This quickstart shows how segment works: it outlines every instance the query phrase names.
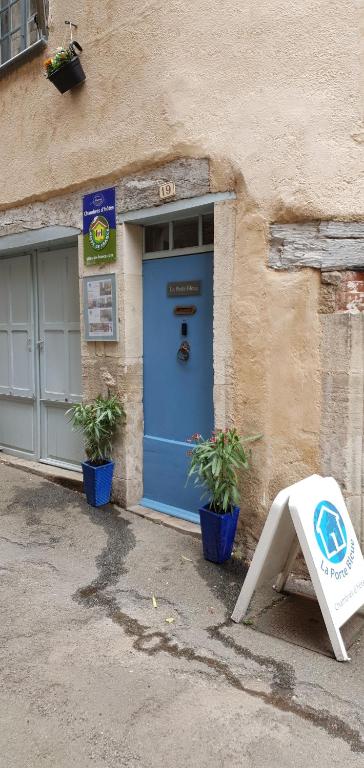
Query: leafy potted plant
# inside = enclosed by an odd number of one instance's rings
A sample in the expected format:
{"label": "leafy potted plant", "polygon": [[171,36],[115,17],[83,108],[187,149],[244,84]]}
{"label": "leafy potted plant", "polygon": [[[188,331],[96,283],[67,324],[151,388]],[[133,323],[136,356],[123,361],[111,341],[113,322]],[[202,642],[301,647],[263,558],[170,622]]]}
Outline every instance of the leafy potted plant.
{"label": "leafy potted plant", "polygon": [[101,506],[109,502],[111,493],[114,463],[111,459],[112,449],[112,442],[117,426],[125,417],[125,412],[121,403],[116,396],[105,398],[100,396],[90,403],[77,403],[67,412],[73,425],[74,429],[81,431],[84,437],[87,460],[82,463],[84,486],[87,500],[90,505],[96,507]]}
{"label": "leafy potted plant", "polygon": [[76,41],[72,41],[67,48],[61,47],[57,48],[53,56],[44,61],[45,72],[46,76],[62,94],[83,82],[86,78],[86,76],[77,53],[76,49],[82,53],[82,47]]}
{"label": "leafy potted plant", "polygon": [[260,435],[241,439],[235,428],[224,430],[215,430],[209,439],[205,440],[197,433],[190,439],[196,444],[191,452],[192,457],[188,477],[194,476],[195,485],[202,485],[206,490],[204,494],[210,497],[208,503],[199,509],[201,526],[204,558],[213,562],[221,563],[229,559],[231,555],[240,509],[238,505],[239,500],[237,470],[249,468],[250,451],[246,451],[243,444],[258,439]]}

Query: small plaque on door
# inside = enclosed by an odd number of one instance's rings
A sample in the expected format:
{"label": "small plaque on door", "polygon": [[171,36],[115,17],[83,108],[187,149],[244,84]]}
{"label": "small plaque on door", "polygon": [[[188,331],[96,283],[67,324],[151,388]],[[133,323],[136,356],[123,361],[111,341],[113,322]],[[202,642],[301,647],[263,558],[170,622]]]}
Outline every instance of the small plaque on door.
{"label": "small plaque on door", "polygon": [[167,296],[173,298],[189,296],[199,296],[201,293],[201,280],[194,280],[188,281],[174,282],[169,282],[167,285]]}

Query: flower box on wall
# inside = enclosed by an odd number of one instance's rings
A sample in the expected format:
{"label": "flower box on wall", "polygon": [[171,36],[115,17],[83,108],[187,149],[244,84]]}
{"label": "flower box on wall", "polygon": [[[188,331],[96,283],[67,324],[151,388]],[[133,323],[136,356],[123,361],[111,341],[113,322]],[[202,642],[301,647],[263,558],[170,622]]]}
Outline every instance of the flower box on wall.
{"label": "flower box on wall", "polygon": [[53,57],[48,58],[44,63],[47,79],[54,84],[60,93],[64,93],[81,84],[86,78],[79,56],[76,52],[76,47],[81,53],[82,47],[76,41],[72,41],[68,48],[58,48]]}
{"label": "flower box on wall", "polygon": [[62,94],[83,82],[86,78],[82,65],[78,56],[75,56],[52,73],[48,78]]}

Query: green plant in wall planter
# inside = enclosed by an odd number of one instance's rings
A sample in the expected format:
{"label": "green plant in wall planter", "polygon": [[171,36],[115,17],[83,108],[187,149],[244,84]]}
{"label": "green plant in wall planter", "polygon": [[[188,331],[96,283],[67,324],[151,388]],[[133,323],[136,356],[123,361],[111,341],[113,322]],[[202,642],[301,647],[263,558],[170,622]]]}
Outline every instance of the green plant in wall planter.
{"label": "green plant in wall planter", "polygon": [[85,448],[87,459],[82,465],[85,493],[89,504],[96,507],[106,504],[110,501],[114,467],[114,463],[111,459],[113,439],[118,425],[125,420],[125,412],[122,404],[116,396],[105,398],[100,396],[88,403],[77,403],[67,411],[74,429],[83,433]]}
{"label": "green plant in wall planter", "polygon": [[229,559],[231,555],[239,514],[238,470],[248,470],[251,451],[246,449],[245,444],[259,439],[261,435],[241,438],[235,428],[223,430],[215,430],[210,438],[205,441],[200,434],[194,434],[190,440],[196,444],[191,451],[192,455],[188,478],[193,477],[196,485],[201,485],[205,490],[204,495],[209,497],[209,502],[199,509],[202,535],[203,549],[205,559],[220,563]]}
{"label": "green plant in wall planter", "polygon": [[82,47],[75,41],[71,41],[68,47],[58,47],[53,55],[44,61],[45,74],[49,81],[53,83],[62,94],[73,88],[83,82],[87,78],[80,61],[79,56],[76,51],[82,52]]}

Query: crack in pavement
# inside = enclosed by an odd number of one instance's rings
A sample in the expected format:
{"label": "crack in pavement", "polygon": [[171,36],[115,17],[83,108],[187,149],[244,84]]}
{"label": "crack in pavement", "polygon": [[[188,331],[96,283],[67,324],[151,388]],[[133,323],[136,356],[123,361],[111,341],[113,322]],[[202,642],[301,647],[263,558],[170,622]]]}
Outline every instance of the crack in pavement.
{"label": "crack in pavement", "polygon": [[249,649],[244,647],[223,633],[223,629],[235,626],[230,618],[220,624],[211,626],[207,628],[207,633],[212,639],[217,640],[226,647],[233,650],[236,654],[244,658],[252,661],[271,670],[273,674],[272,686],[272,691],[279,695],[283,695],[290,699],[294,695],[296,680],[293,666],[285,662],[280,662],[271,657],[256,654]]}
{"label": "crack in pavement", "polygon": [[[323,730],[331,736],[346,742],[354,753],[364,753],[364,742],[358,729],[353,728],[342,719],[331,714],[327,709],[321,710],[299,703],[294,694],[296,682],[294,670],[291,665],[267,656],[259,655],[241,645],[225,633],[230,625],[230,620],[206,628],[207,636],[223,649],[227,648],[238,657],[254,662],[272,674],[271,690],[266,692],[244,684],[230,661],[220,656],[201,652],[187,645],[180,644],[171,633],[157,630],[141,623],[120,608],[117,599],[117,587],[120,576],[126,573],[125,559],[136,542],[130,522],[121,517],[113,507],[94,509],[80,502],[78,510],[95,524],[103,528],[107,537],[107,543],[95,560],[99,574],[91,583],[77,590],[73,597],[84,608],[99,608],[132,639],[134,649],[149,656],[165,653],[174,658],[200,665],[206,674],[214,673],[232,687],[274,708],[297,717]],[[67,512],[68,500],[64,495],[71,492],[53,488],[50,495],[49,483],[45,482],[33,497],[28,490],[20,486],[10,506],[11,513],[25,513],[26,524],[40,535],[45,522],[42,512],[49,508],[62,510],[62,519]],[[235,591],[240,590],[240,584],[236,583],[233,566],[221,571],[217,577],[215,570],[201,561],[199,565],[202,578],[210,582],[217,591],[217,596],[227,604],[234,599]],[[52,536],[48,542],[23,542],[0,536],[0,540],[25,549],[36,547],[54,548],[61,536]],[[124,590],[131,595],[133,590]],[[57,526],[63,528],[61,520]],[[8,508],[4,514],[10,513]]]}
{"label": "crack in pavement", "polygon": [[230,667],[228,663],[218,658],[197,652],[194,648],[179,645],[172,637],[165,632],[152,630],[120,609],[115,595],[106,592],[107,588],[116,587],[120,576],[127,572],[124,561],[128,553],[135,545],[135,537],[129,529],[130,523],[114,514],[106,517],[97,510],[90,510],[90,516],[94,523],[103,526],[108,536],[107,544],[95,561],[100,574],[91,583],[77,590],[73,597],[78,603],[88,608],[98,607],[133,640],[133,648],[149,656],[167,652],[171,657],[201,664],[221,677],[231,686],[281,711],[295,716],[325,731],[331,736],[343,740],[354,753],[364,753],[364,742],[358,729],[353,728],[340,718],[331,714],[328,710],[319,710],[309,705],[300,704],[294,697],[295,675],[291,665],[273,658],[256,654],[225,635],[223,630],[232,625],[230,620],[207,628],[208,636],[231,650],[239,656],[252,661],[274,673],[270,693],[255,689],[245,685]]}
{"label": "crack in pavement", "polygon": [[[292,690],[279,685],[277,679],[272,685],[271,693],[262,692],[243,684],[239,678],[231,669],[228,663],[208,655],[198,653],[194,648],[179,645],[165,632],[155,631],[119,609],[113,596],[104,594],[95,587],[90,594],[90,587],[85,587],[76,593],[76,599],[88,607],[93,607],[97,606],[103,609],[111,620],[122,628],[126,634],[134,639],[133,648],[149,656],[166,653],[175,658],[202,664],[225,679],[229,685],[283,712],[294,715],[324,730],[331,736],[345,741],[353,752],[364,753],[364,742],[361,737],[359,730],[352,728],[340,718],[331,714],[328,710],[318,710],[308,705],[302,705],[294,700]],[[274,667],[280,664],[270,657],[259,656],[231,641],[231,646],[229,637],[228,644],[242,656],[255,661],[262,666]],[[218,639],[226,645],[226,638],[219,633],[226,623],[215,627],[214,638]]]}
{"label": "crack in pavement", "polygon": [[46,542],[30,541],[32,542],[23,543],[9,538],[4,536],[0,536],[0,540],[6,541],[6,542],[22,548],[27,549],[31,548],[35,546],[50,548],[55,548],[55,544],[51,544]]}

